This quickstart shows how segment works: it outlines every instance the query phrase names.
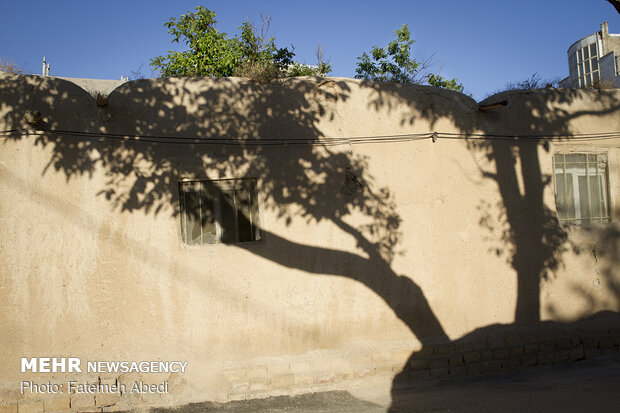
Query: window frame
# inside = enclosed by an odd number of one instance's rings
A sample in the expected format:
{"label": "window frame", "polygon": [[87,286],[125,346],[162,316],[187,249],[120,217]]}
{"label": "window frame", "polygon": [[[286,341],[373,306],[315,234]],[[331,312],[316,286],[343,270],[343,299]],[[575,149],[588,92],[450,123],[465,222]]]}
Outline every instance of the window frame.
{"label": "window frame", "polygon": [[[595,85],[601,80],[600,75],[600,67],[599,48],[597,42],[595,42],[584,46],[575,51],[573,54],[574,59],[569,58],[569,64],[574,70],[577,80],[578,87],[583,88]],[[596,62],[596,69],[593,69],[592,62]],[[595,54],[592,54],[592,48],[594,48]],[[586,64],[587,64],[589,68],[586,72]]]}
{"label": "window frame", "polygon": [[[610,180],[610,175],[609,154],[605,152],[565,151],[562,151],[553,153],[552,164],[553,189],[554,195],[556,217],[561,225],[577,225],[606,224],[612,222],[612,204]],[[573,186],[572,193],[575,205],[575,216],[579,208],[579,217],[572,218],[568,217],[568,211],[566,211],[566,218],[560,218],[559,202],[558,197],[558,179],[556,169],[560,167],[556,165],[556,160],[558,156],[564,156],[563,161],[563,171],[562,175],[566,177],[567,168],[566,155],[581,155],[585,156],[585,168],[586,174],[581,176],[589,177],[596,176],[600,176],[602,172],[604,189],[602,188],[601,194],[605,209],[605,213],[600,216],[593,216],[592,211],[592,193],[590,190],[590,181],[586,178],[586,191],[588,195],[588,202],[590,213],[589,217],[582,217],[580,209],[581,195],[578,187]],[[596,156],[593,162],[596,166],[596,171],[595,175],[588,175],[588,170],[590,166],[589,156]],[[599,157],[605,156],[605,169],[599,172]],[[564,202],[568,206],[567,195],[568,187],[564,181]]]}
{"label": "window frame", "polygon": [[[196,246],[222,244],[232,244],[261,241],[262,237],[260,222],[258,194],[258,179],[254,177],[245,177],[241,178],[207,179],[182,179],[178,181],[181,239],[184,244],[190,246]],[[189,203],[187,199],[190,192],[198,192],[199,212],[195,218],[200,224],[200,236],[194,239],[188,231]],[[249,225],[249,239],[242,239],[241,234],[240,217],[245,217]],[[244,213],[240,192],[244,189],[248,191],[248,200],[249,213]],[[211,219],[215,232],[203,232],[205,227],[203,220],[207,215],[211,215]],[[227,214],[234,220],[234,224],[230,228],[230,221],[226,222],[223,216]],[[184,188],[189,185],[198,186],[199,191],[189,191]],[[234,229],[234,239],[226,238],[222,235],[227,234],[229,238],[232,233]],[[210,203],[203,209],[205,199]],[[210,214],[202,213],[208,209]],[[226,197],[233,202],[226,202]],[[222,207],[228,204],[228,208]]]}

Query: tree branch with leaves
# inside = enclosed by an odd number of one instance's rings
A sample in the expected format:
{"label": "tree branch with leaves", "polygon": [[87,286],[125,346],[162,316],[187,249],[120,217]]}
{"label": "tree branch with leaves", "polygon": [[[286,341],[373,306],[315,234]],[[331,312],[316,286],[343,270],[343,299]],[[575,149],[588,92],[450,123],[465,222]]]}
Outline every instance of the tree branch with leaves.
{"label": "tree branch with leaves", "polygon": [[201,76],[218,77],[241,76],[250,78],[256,81],[268,81],[275,78],[305,75],[323,76],[331,71],[331,67],[321,62],[316,68],[310,66],[302,73],[290,69],[307,66],[293,63],[294,49],[276,47],[274,38],[268,36],[271,20],[269,16],[260,15],[262,22],[259,32],[254,24],[248,21],[241,23],[240,34],[230,38],[225,32],[217,31],[215,13],[211,10],[198,5],[195,12],[190,12],[177,18],[172,18],[164,25],[173,37],[172,43],[184,43],[189,49],[181,52],[169,51],[167,55],[159,56],[151,60],[151,65],[160,73],[161,77],[197,77]]}
{"label": "tree branch with leaves", "polygon": [[443,88],[463,93],[465,88],[455,79],[447,79],[437,74],[429,71],[430,59],[420,62],[411,57],[411,48],[415,41],[411,38],[411,34],[407,25],[403,26],[395,31],[396,39],[391,41],[384,49],[373,45],[370,55],[365,52],[358,58],[355,78],[377,81],[386,81],[399,83],[424,84]]}

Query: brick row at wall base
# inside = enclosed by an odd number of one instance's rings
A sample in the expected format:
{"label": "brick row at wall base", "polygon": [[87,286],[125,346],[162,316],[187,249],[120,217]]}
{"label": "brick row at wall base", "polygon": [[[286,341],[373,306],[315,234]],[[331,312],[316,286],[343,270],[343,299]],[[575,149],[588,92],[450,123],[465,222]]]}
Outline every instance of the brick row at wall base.
{"label": "brick row at wall base", "polygon": [[225,374],[229,387],[228,401],[283,395],[291,395],[330,390],[344,390],[360,387],[377,375],[393,375],[395,384],[403,385],[423,380],[460,378],[529,368],[546,365],[594,358],[620,352],[620,329],[582,330],[545,329],[515,332],[513,328],[500,328],[486,336],[480,334],[453,342],[428,345],[417,351],[404,350],[390,351],[360,355],[352,357],[314,358],[283,364],[273,360],[263,360],[257,364],[229,369]]}
{"label": "brick row at wall base", "polygon": [[[62,382],[53,380],[32,380],[39,387],[38,391],[26,391],[12,401],[0,402],[0,413],[30,413],[53,412],[97,412],[114,411],[131,408],[132,406],[155,405],[161,404],[161,398],[155,395],[141,395],[131,394],[129,390],[136,380],[145,389],[156,385],[138,374],[127,374],[116,377],[101,377],[76,380],[80,385],[96,386],[111,391],[85,392],[68,388],[69,381]],[[0,392],[5,400],[7,394],[14,394],[18,392],[14,390],[9,392]],[[11,387],[20,387],[19,382]],[[173,382],[171,374],[167,380]],[[128,390],[121,391],[121,387]]]}
{"label": "brick row at wall base", "polygon": [[[529,368],[584,359],[593,359],[620,352],[620,328],[594,330],[576,329],[567,330],[549,329],[516,332],[512,329],[499,328],[482,334],[473,334],[457,341],[424,346],[417,351],[402,348],[364,354],[331,356],[327,352],[304,357],[277,357],[246,362],[231,361],[226,364],[224,375],[228,390],[226,400],[238,400],[334,390],[346,390],[367,385],[379,377],[394,377],[395,385],[405,385],[424,380],[460,378]],[[81,412],[105,412],[140,406],[163,404],[155,397],[139,397],[124,393],[70,394],[30,396],[22,395],[17,399],[0,402],[0,413]],[[95,384],[117,385],[131,379],[123,376],[116,378],[96,379]]]}
{"label": "brick row at wall base", "polygon": [[396,379],[403,381],[430,378],[442,378],[472,376],[503,371],[517,370],[526,368],[586,359],[591,359],[620,352],[620,328],[594,332],[585,330],[569,332],[556,330],[531,333],[511,334],[504,336],[438,345],[413,354],[407,365]]}
{"label": "brick row at wall base", "polygon": [[108,407],[112,407],[120,401],[121,395],[117,394],[105,394],[91,395],[82,394],[78,395],[69,395],[58,397],[48,398],[41,400],[24,400],[6,405],[0,405],[0,413],[29,413],[52,412],[67,412],[71,411],[86,412],[102,412]]}
{"label": "brick row at wall base", "polygon": [[26,399],[7,404],[0,405],[0,413],[29,413],[52,412],[101,412],[115,405],[120,401],[122,396],[116,393],[105,393],[96,395],[88,394],[78,394],[59,396],[51,396],[41,399]]}

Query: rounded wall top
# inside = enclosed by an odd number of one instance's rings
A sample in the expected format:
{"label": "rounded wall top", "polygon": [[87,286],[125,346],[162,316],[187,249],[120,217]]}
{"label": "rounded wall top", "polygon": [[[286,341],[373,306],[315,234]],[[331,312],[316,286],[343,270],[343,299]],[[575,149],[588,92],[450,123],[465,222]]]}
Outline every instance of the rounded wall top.
{"label": "rounded wall top", "polygon": [[597,33],[594,33],[579,40],[572,44],[569,48],[567,52],[569,56],[573,53],[574,53],[578,50],[588,45],[595,43],[597,40]]}

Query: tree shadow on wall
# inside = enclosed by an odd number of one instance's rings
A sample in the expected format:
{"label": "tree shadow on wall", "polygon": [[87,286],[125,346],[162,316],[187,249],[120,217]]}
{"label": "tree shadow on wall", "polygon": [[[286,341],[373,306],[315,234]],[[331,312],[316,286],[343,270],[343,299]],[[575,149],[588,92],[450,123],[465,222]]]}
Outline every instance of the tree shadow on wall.
{"label": "tree shadow on wall", "polygon": [[[237,79],[194,79],[142,80],[124,84],[110,94],[107,106],[99,107],[81,88],[62,80],[32,76],[5,77],[0,84],[0,96],[3,103],[5,129],[12,132],[2,133],[6,142],[28,140],[51,155],[42,175],[54,169],[68,180],[104,174],[105,182],[98,192],[117,212],[179,215],[178,182],[183,179],[212,179],[248,176],[257,178],[261,194],[261,207],[275,212],[278,218],[289,224],[300,217],[308,223],[331,222],[357,242],[356,252],[300,244],[264,230],[265,242],[238,246],[281,265],[313,274],[326,274],[351,278],[367,286],[383,300],[422,342],[445,342],[447,337],[421,289],[410,275],[399,275],[390,267],[399,245],[401,220],[390,188],[377,186],[368,171],[368,158],[356,154],[341,140],[322,139],[337,136],[343,123],[336,108],[349,99],[350,89],[347,81],[325,79],[288,81],[269,85],[255,84]],[[41,122],[27,124],[26,110],[41,112]],[[353,215],[365,217],[366,224],[355,226],[347,221]]]}
{"label": "tree shadow on wall", "polygon": [[[234,79],[184,79],[131,81],[110,94],[107,107],[100,107],[79,87],[57,79],[23,76],[5,77],[0,86],[4,122],[13,133],[5,134],[6,141],[31,139],[34,145],[52,153],[45,171],[53,169],[71,179],[103,173],[107,179],[99,192],[118,212],[178,215],[178,180],[253,176],[258,179],[264,206],[288,224],[300,217],[310,223],[331,222],[356,241],[357,252],[301,244],[264,231],[266,242],[240,247],[284,266],[310,273],[336,275],[359,281],[379,295],[422,343],[422,353],[432,346],[451,343],[420,287],[413,280],[415,274],[398,275],[391,266],[399,247],[401,218],[389,188],[378,187],[368,171],[368,159],[349,150],[343,141],[328,140],[346,128],[337,107],[351,99],[350,81],[324,79],[312,81],[294,79],[271,85],[254,84]],[[515,323],[532,326],[540,322],[540,280],[559,267],[567,236],[543,201],[543,193],[551,179],[541,171],[539,155],[546,139],[475,139],[475,134],[500,135],[543,135],[551,131],[570,136],[569,120],[617,111],[620,106],[615,94],[599,92],[597,108],[574,112],[563,109],[587,92],[569,90],[514,94],[489,98],[508,99],[508,107],[484,113],[460,94],[431,88],[364,82],[359,84],[373,95],[366,110],[400,114],[402,125],[424,122],[432,129],[448,118],[467,138],[462,141],[473,152],[484,154],[495,167],[480,174],[496,183],[501,199],[504,227],[500,242],[516,273],[518,288]],[[33,127],[24,123],[25,110],[39,111],[43,117],[35,132],[23,132]],[[348,218],[355,215],[365,217],[368,224],[353,226]],[[524,112],[519,122],[503,113],[511,109]],[[409,361],[394,382],[409,377]],[[481,225],[488,225],[487,211],[482,211]],[[617,242],[617,235],[612,234],[607,246]]]}
{"label": "tree shadow on wall", "polygon": [[[364,86],[374,89],[374,98],[368,104],[369,111],[407,105],[411,111],[401,116],[401,123],[413,125],[417,122],[427,122],[432,130],[445,119],[449,119],[460,131],[460,138],[473,154],[482,154],[491,164],[478,166],[482,177],[495,183],[501,199],[497,205],[492,205],[485,199],[480,200],[480,225],[493,236],[499,235],[494,253],[505,256],[515,272],[517,280],[517,294],[513,325],[519,328],[534,328],[541,323],[540,285],[542,281],[554,276],[563,264],[563,254],[568,251],[580,253],[578,246],[569,238],[565,228],[560,225],[555,214],[544,201],[544,193],[552,182],[552,176],[543,173],[540,156],[545,153],[551,158],[550,147],[554,140],[568,140],[572,134],[571,122],[586,120],[597,127],[596,118],[605,116],[611,117],[620,111],[620,97],[615,91],[555,89],[507,92],[492,96],[479,104],[484,110],[467,112],[453,104],[454,98],[445,92],[434,94],[429,90],[427,99],[411,99],[411,91],[400,85],[384,85],[363,81]],[[585,228],[596,242],[593,250],[606,257],[603,272],[614,296],[620,300],[617,282],[612,281],[616,275],[611,269],[618,261],[620,235],[615,227],[608,226],[604,228]],[[396,377],[394,383],[408,380],[411,366],[419,356],[425,353],[424,349],[413,354],[403,369]],[[398,401],[398,393],[393,393],[393,404],[403,406]],[[610,130],[592,130],[593,134]],[[581,103],[591,99],[591,106]],[[487,333],[493,335],[493,329],[486,329]]]}

